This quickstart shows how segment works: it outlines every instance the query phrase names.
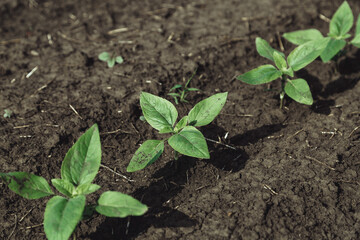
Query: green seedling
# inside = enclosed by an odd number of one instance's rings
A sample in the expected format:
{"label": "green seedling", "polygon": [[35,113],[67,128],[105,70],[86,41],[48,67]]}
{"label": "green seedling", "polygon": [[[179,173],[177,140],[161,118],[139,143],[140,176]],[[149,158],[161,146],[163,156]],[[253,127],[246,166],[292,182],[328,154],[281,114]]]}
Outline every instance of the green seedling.
{"label": "green seedling", "polygon": [[[200,90],[196,88],[192,88],[188,87],[189,84],[192,79],[195,75],[196,74],[196,70],[195,70],[191,77],[188,80],[184,86],[180,84],[177,84],[173,87],[170,90],[170,94],[169,92],[168,95],[173,97],[176,104],[178,104],[180,99],[180,102],[188,102],[186,99],[188,92],[195,91],[200,91]],[[172,91],[178,91],[176,92],[171,92]]]}
{"label": "green seedling", "polygon": [[[354,17],[351,9],[347,1],[344,1],[334,14],[330,22],[329,27],[329,32],[326,38],[330,39],[329,40],[320,56],[323,62],[327,62],[334,58],[346,45],[348,43],[360,48],[360,13],[357,19],[354,38],[350,42],[345,41],[352,36],[349,32],[353,25]],[[283,37],[293,44],[298,45],[303,44],[309,41],[316,40],[324,38],[322,34],[319,30],[315,29],[308,29],[306,30],[300,30],[283,34]]]}
{"label": "green seedling", "polygon": [[4,118],[10,118],[12,115],[12,111],[9,109],[5,109],[4,112],[4,116],[3,114]]}
{"label": "green seedling", "polygon": [[[67,153],[62,163],[61,170],[61,179],[51,179],[53,185],[63,196],[55,195],[47,202],[44,215],[44,228],[46,236],[50,240],[65,240],[69,238],[80,220],[94,210],[103,215],[110,217],[119,217],[123,218],[130,215],[135,216],[143,215],[147,210],[147,206],[132,197],[122,193],[113,191],[107,191],[101,194],[96,205],[90,205],[86,206],[86,195],[93,193],[101,187],[92,183],[99,170],[101,159],[101,146],[98,126],[95,124],[83,134],[71,148]],[[43,177],[24,172],[12,172],[8,173],[0,173],[0,177],[8,186],[15,193],[27,199],[37,199],[54,195],[54,193],[47,182]]]}
{"label": "green seedling", "polygon": [[306,80],[300,78],[292,80],[288,77],[294,77],[294,72],[303,68],[312,62],[320,55],[329,39],[325,38],[308,42],[297,47],[290,53],[286,61],[284,54],[272,48],[265,40],[258,37],[256,40],[256,48],[259,54],[260,55],[274,62],[275,66],[269,64],[260,66],[259,67],[237,77],[238,80],[249,84],[256,85],[270,82],[281,77],[280,107],[282,108],[285,94],[296,101],[303,104],[312,105],[313,101],[312,95],[310,89]]}
{"label": "green seedling", "polygon": [[115,64],[116,63],[120,64],[123,63],[124,60],[123,59],[121,56],[117,56],[113,53],[114,54],[111,54],[107,52],[103,52],[97,57],[102,61],[107,62],[109,68],[112,68]]}
{"label": "green seedling", "polygon": [[146,140],[134,154],[127,168],[128,173],[143,169],[157,160],[163,152],[165,141],[174,149],[174,157],[177,161],[179,154],[202,159],[210,159],[207,143],[203,135],[196,127],[205,126],[212,122],[217,115],[219,114],[225,103],[227,98],[227,92],[223,93],[219,93],[201,101],[194,106],[190,111],[188,115],[183,117],[176,123],[178,117],[178,113],[174,105],[167,100],[143,91],[140,96],[140,104],[144,117],[149,124],[160,133],[170,133],[172,137],[162,140]]}

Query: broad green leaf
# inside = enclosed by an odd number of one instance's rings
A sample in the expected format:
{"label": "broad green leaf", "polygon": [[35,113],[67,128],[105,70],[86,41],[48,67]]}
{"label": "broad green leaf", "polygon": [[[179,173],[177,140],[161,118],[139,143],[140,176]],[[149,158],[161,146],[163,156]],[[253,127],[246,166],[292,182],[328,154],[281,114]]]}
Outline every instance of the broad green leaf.
{"label": "broad green leaf", "polygon": [[291,77],[294,77],[294,72],[292,68],[290,66],[288,69],[282,70],[282,73],[287,75]]}
{"label": "broad green leaf", "polygon": [[353,24],[354,19],[352,11],[347,1],[344,1],[334,14],[330,22],[330,27],[329,32],[330,36],[342,37],[343,36],[350,30]]}
{"label": "broad green leaf", "polygon": [[116,63],[120,64],[124,62],[123,58],[121,56],[117,56],[115,59]]}
{"label": "broad green leaf", "polygon": [[172,127],[177,119],[178,113],[175,107],[172,103],[167,100],[157,96],[151,94],[146,92],[142,92],[140,96],[140,105],[142,109],[143,114],[147,122],[154,128],[160,131],[166,127]]}
{"label": "broad green leaf", "polygon": [[115,58],[110,58],[107,62],[109,68],[112,68],[115,64]]}
{"label": "broad green leaf", "polygon": [[330,61],[341,49],[345,47],[346,43],[346,41],[342,39],[335,39],[331,38],[328,43],[326,47],[323,51],[320,56],[322,60],[324,63]]}
{"label": "broad green leaf", "polygon": [[128,195],[118,192],[108,191],[103,193],[100,197],[98,201],[98,206],[96,207],[96,211],[105,216],[110,217],[118,217],[123,218],[129,216],[140,216],[144,214],[148,209],[148,207],[139,201],[132,197]]}
{"label": "broad green leaf", "polygon": [[46,235],[47,239],[52,240],[65,240],[69,238],[76,227],[82,216],[86,201],[85,196],[81,195],[74,198],[68,199],[58,196],[51,198],[47,203],[44,215],[44,228]]}
{"label": "broad green leaf", "polygon": [[354,37],[354,38],[350,43],[359,48],[360,48],[360,34],[359,34]]}
{"label": "broad green leaf", "polygon": [[71,198],[73,195],[75,190],[75,186],[68,180],[64,179],[52,179],[51,181],[53,185],[58,191],[66,196]]}
{"label": "broad green leaf", "polygon": [[256,85],[270,82],[280,77],[283,74],[272,65],[263,65],[256,68],[254,69],[249,71],[244,74],[237,76],[237,79],[241,81],[249,84]]}
{"label": "broad green leaf", "polygon": [[96,184],[88,183],[86,183],[81,185],[76,188],[73,195],[87,195],[92,193],[96,191],[102,187]]}
{"label": "broad green leaf", "polygon": [[142,169],[156,161],[160,156],[163,152],[164,148],[164,141],[158,140],[148,140],[143,143],[135,153],[132,158],[127,168],[127,172],[134,172]]}
{"label": "broad green leaf", "polygon": [[284,57],[279,54],[280,53],[274,52],[273,55],[273,57],[275,64],[276,65],[278,69],[282,71],[287,69],[287,63]]}
{"label": "broad green leaf", "polygon": [[357,19],[355,32],[355,36],[359,35],[360,33],[360,14],[359,14]]}
{"label": "broad green leaf", "polygon": [[91,183],[97,174],[100,166],[101,158],[101,146],[99,132],[97,124],[95,124],[85,132],[77,141],[71,148],[67,153],[62,163],[61,170],[61,175],[62,179],[66,179],[75,185],[80,185],[86,183]]}
{"label": "broad green leaf", "polygon": [[177,132],[186,126],[188,122],[188,116],[184,116],[176,125],[174,129],[175,132]]}
{"label": "broad green leaf", "polygon": [[110,54],[107,52],[104,52],[100,53],[98,57],[100,59],[98,60],[104,61],[108,61],[110,58]]}
{"label": "broad green leaf", "polygon": [[176,151],[184,155],[194,157],[196,158],[209,159],[210,157],[207,144],[205,139],[201,132],[194,127],[192,126],[186,126],[177,134],[176,134],[169,138],[168,142],[171,147]]}
{"label": "broad green leaf", "polygon": [[54,194],[46,180],[42,177],[30,173],[22,172],[11,172],[9,173],[0,173],[0,177],[8,186],[12,191],[21,196],[27,199],[38,199],[44,197],[49,196]]}
{"label": "broad green leaf", "polygon": [[303,68],[315,60],[323,51],[327,45],[329,38],[324,38],[322,39],[310,41],[295,48],[289,55],[287,61],[290,67],[295,71],[297,71]]}
{"label": "broad green leaf", "polygon": [[312,95],[309,87],[307,83],[304,79],[299,78],[299,79],[292,80],[288,80],[286,84],[284,89],[286,94],[291,98],[300,103],[308,105],[312,105],[313,101]]}
{"label": "broad green leaf", "polygon": [[255,42],[256,44],[256,48],[259,54],[260,55],[272,61],[274,61],[273,57],[273,53],[276,52],[280,54],[280,55],[284,57],[284,54],[281,52],[272,48],[267,41],[259,37],[257,37]]}
{"label": "broad green leaf", "polygon": [[173,133],[174,131],[175,130],[171,127],[166,127],[162,129],[158,132],[161,134],[168,133]]}
{"label": "broad green leaf", "polygon": [[309,29],[305,30],[300,30],[287,33],[284,33],[283,36],[286,40],[296,45],[300,45],[312,40],[317,40],[323,38],[323,36],[319,30],[315,29]]}
{"label": "broad green leaf", "polygon": [[226,92],[224,93],[219,93],[205,99],[196,104],[190,111],[188,115],[188,121],[191,125],[196,126],[203,126],[207,125],[212,122],[217,115],[218,115],[225,104],[227,97],[228,93]]}

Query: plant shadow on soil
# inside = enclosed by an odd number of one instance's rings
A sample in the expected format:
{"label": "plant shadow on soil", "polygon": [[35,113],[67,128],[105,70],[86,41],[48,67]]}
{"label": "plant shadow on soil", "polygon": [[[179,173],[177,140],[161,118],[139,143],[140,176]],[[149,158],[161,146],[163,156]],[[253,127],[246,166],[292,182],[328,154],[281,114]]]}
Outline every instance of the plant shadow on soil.
{"label": "plant shadow on soil", "polygon": [[[134,238],[152,226],[156,228],[165,228],[194,227],[198,222],[185,214],[171,207],[164,206],[181,192],[188,183],[188,172],[195,167],[197,161],[203,161],[207,164],[210,164],[222,171],[229,173],[239,171],[245,167],[245,164],[248,159],[248,155],[243,151],[239,149],[234,150],[220,145],[219,149],[216,143],[208,142],[209,149],[212,157],[208,160],[200,160],[182,155],[177,162],[173,161],[169,161],[165,166],[153,174],[151,178],[158,179],[149,186],[141,187],[130,195],[149,206],[149,210],[144,217],[134,217],[121,219],[119,218],[108,218],[99,226],[97,231],[87,236],[92,239],[104,238],[107,239],[130,239]],[[204,136],[211,139],[217,139],[214,136],[224,135],[225,130],[213,124],[203,128]],[[261,135],[254,138],[260,139]],[[253,143],[257,140],[253,138]],[[271,134],[272,130],[267,132]],[[259,132],[263,132],[260,128]]]}
{"label": "plant shadow on soil", "polygon": [[108,218],[99,226],[97,231],[89,236],[92,239],[98,239],[102,238],[107,239],[128,239],[134,238],[142,232],[144,232],[150,227],[161,228],[172,227],[176,228],[181,227],[191,227],[197,224],[197,221],[192,219],[188,216],[177,210],[166,206],[167,202],[177,195],[184,187],[187,182],[187,171],[195,166],[197,160],[181,156],[175,165],[173,160],[168,163],[161,169],[154,173],[151,178],[158,179],[148,186],[139,188],[130,195],[138,199],[149,207],[148,211],[143,217],[115,218]]}

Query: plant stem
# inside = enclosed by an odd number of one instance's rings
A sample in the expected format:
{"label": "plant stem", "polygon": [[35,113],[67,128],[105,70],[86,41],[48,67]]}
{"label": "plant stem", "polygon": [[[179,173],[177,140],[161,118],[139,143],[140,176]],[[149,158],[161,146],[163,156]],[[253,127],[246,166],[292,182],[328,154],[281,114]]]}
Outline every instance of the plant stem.
{"label": "plant stem", "polygon": [[177,161],[179,157],[179,152],[178,152],[174,150],[174,157],[175,161]]}
{"label": "plant stem", "polygon": [[283,101],[285,94],[285,89],[284,91],[285,85],[285,81],[286,83],[287,79],[286,75],[282,75],[281,81],[281,85],[280,100],[280,109],[282,109],[283,105]]}

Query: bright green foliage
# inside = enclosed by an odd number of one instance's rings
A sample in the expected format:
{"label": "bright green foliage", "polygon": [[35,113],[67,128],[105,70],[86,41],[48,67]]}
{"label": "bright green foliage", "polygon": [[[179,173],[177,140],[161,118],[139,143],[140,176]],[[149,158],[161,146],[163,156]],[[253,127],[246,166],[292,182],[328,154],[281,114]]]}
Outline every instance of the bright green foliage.
{"label": "bright green foliage", "polygon": [[30,173],[22,172],[12,172],[8,173],[0,173],[0,177],[8,186],[12,191],[21,196],[27,199],[37,199],[48,196],[53,195],[53,192],[50,187],[46,180],[42,177]]}
{"label": "bright green foliage", "polygon": [[237,77],[237,79],[249,84],[255,85],[267,83],[272,81],[278,78],[282,75],[282,73],[272,65],[263,65]]}
{"label": "bright green foliage", "polygon": [[[213,121],[215,117],[219,114],[225,103],[227,98],[227,93],[219,93],[197,103],[190,111],[188,115],[183,117],[174,127],[178,114],[174,106],[167,100],[151,94],[149,93],[142,92],[140,96],[140,103],[145,119],[151,126],[159,131],[159,133],[171,133],[172,135],[168,140],[169,145],[175,150],[175,157],[179,153],[193,157],[206,159],[210,158],[208,148],[204,137],[200,131],[195,128],[195,126],[203,126],[208,124]],[[151,164],[159,158],[164,149],[164,143],[167,139],[163,140],[148,140],[143,143],[133,156],[127,168],[128,173],[140,170]]]}
{"label": "bright green foliage", "polygon": [[12,114],[12,111],[8,109],[5,109],[4,112],[4,116],[3,114],[4,118],[10,118]]}
{"label": "bright green foliage", "polygon": [[169,138],[168,142],[171,147],[176,151],[184,155],[190,156],[192,157],[205,159],[209,159],[210,157],[208,149],[205,138],[204,137],[201,132],[194,127],[192,126],[185,126],[179,133],[175,134]]}
{"label": "bright green foliage", "polygon": [[108,191],[103,193],[100,197],[98,201],[98,205],[96,207],[96,211],[103,215],[110,217],[119,217],[123,218],[129,216],[140,216],[144,214],[148,210],[147,206],[143,204],[137,200],[128,195],[118,192]]}
{"label": "bright green foliage", "polygon": [[227,96],[227,93],[219,93],[201,101],[194,106],[190,111],[188,115],[188,121],[190,125],[195,126],[203,126],[207,125],[213,121],[217,115],[218,115],[225,104]]}
{"label": "bright green foliage", "polygon": [[288,64],[294,71],[297,71],[303,68],[315,60],[323,51],[329,40],[328,38],[324,38],[322,39],[314,40],[301,45],[300,45],[291,52],[287,58]]}
{"label": "bright green foliage", "polygon": [[309,29],[305,30],[300,30],[289,33],[284,33],[283,36],[286,39],[290,42],[296,45],[300,45],[305,43],[309,41],[315,40],[323,38],[323,36],[319,30],[315,29]]}
{"label": "bright green foliage", "polygon": [[135,153],[132,158],[127,168],[127,172],[132,172],[140,170],[151,164],[158,159],[163,152],[164,148],[164,141],[158,140],[146,140]]}
{"label": "bright green foliage", "polygon": [[281,55],[283,56],[285,55],[281,52],[272,48],[266,40],[262,39],[259,37],[257,37],[255,41],[256,45],[256,48],[260,56],[264,57],[272,61],[274,61],[273,57],[273,53],[276,52]]}
{"label": "bright green foliage", "polygon": [[301,79],[289,80],[288,80],[286,85],[285,86],[284,90],[287,95],[296,101],[307,105],[312,105],[313,101],[310,89],[306,81],[305,80],[300,78]]}
{"label": "bright green foliage", "polygon": [[178,113],[175,107],[171,102],[167,100],[153,95],[145,92],[142,92],[140,96],[140,105],[142,109],[144,117],[149,124],[154,128],[160,131],[166,128],[171,129],[175,123],[176,119],[177,119]]}
{"label": "bright green foliage", "polygon": [[326,47],[326,51],[323,51],[320,56],[323,62],[327,62],[331,60],[339,51],[345,47],[346,43],[346,41],[342,39],[336,39],[330,38],[330,39]]}
{"label": "bright green foliage", "polygon": [[93,125],[90,129],[85,132],[71,148],[66,155],[61,168],[61,175],[62,179],[66,179],[74,185],[79,185],[92,182],[96,175],[99,169],[101,160],[101,148],[99,132],[97,125]]}
{"label": "bright green foliage", "polygon": [[116,63],[120,64],[123,63],[124,60],[123,59],[121,56],[115,56],[115,53],[111,54],[107,52],[103,52],[99,54],[98,58],[102,61],[107,62],[109,68],[112,68],[115,64]]}
{"label": "bright green foliage", "polygon": [[[86,200],[85,195],[90,194],[98,190],[100,186],[92,183],[99,169],[101,158],[101,145],[98,127],[95,123],[91,128],[86,131],[77,141],[67,153],[61,167],[61,179],[52,179],[51,181],[55,188],[67,198],[55,196],[48,201],[44,215],[44,227],[47,238],[51,240],[65,240],[69,238],[83,216],[85,209],[92,209],[85,206]],[[0,177],[8,186],[13,191],[23,197],[29,199],[36,199],[52,195],[54,194],[47,182],[44,178],[30,173],[20,172],[13,172],[9,173],[0,173]],[[146,212],[147,207],[141,204],[142,211],[134,210],[133,207],[140,202],[129,196],[117,199],[126,202],[116,204],[124,206],[122,210],[125,214],[120,215],[123,216],[134,215],[138,216]],[[124,194],[118,193],[118,194],[127,196]],[[106,204],[107,201],[101,201]]]}
{"label": "bright green foliage", "polygon": [[[173,97],[176,104],[178,104],[180,99],[180,102],[188,102],[186,99],[188,92],[195,91],[200,91],[200,89],[194,88],[189,88],[188,86],[190,82],[195,75],[196,74],[196,70],[195,70],[191,77],[188,80],[184,86],[180,85],[182,84],[177,84],[173,87],[170,89],[170,93],[168,93],[168,95]],[[176,92],[171,92],[174,91]]]}
{"label": "bright green foliage", "polygon": [[352,11],[347,1],[344,1],[334,14],[330,22],[329,29],[329,36],[338,37],[342,37],[346,36],[346,35],[351,28],[353,24],[354,19]]}
{"label": "bright green foliage", "polygon": [[[306,43],[299,46],[292,51],[286,59],[283,55],[278,53],[278,51],[273,51],[273,56],[272,58],[275,63],[276,67],[268,64],[260,66],[241,75],[237,76],[237,79],[243,82],[254,85],[259,84],[267,83],[281,77],[282,85],[280,96],[281,101],[280,108],[282,105],[284,94],[286,94],[291,98],[300,103],[311,105],[313,102],[309,87],[306,81],[302,79],[290,80],[289,81],[288,76],[293,77],[295,72],[303,68],[313,61],[321,54],[329,39],[327,38],[320,38]],[[263,42],[266,40],[257,40],[257,42],[261,42],[265,46],[269,46]]]}
{"label": "bright green foliage", "polygon": [[[319,31],[315,29],[301,30],[283,34],[283,37],[293,44],[298,45],[307,43],[314,40],[318,40],[322,38],[329,39],[327,42],[323,42],[323,44],[326,44],[320,56],[323,62],[327,62],[334,58],[346,45],[346,39],[352,36],[348,33],[353,25],[354,19],[352,11],[347,1],[344,1],[334,14],[330,22],[329,26],[329,30],[328,37],[323,37]],[[350,43],[357,47],[360,47],[360,37],[358,37],[360,30],[360,14],[356,24],[355,35],[353,39]]]}
{"label": "bright green foliage", "polygon": [[44,217],[44,227],[46,235],[49,240],[62,240],[69,239],[72,233],[81,219],[82,215],[85,205],[86,199],[84,195],[81,195],[74,198],[67,199],[60,196],[55,196],[49,200],[46,206]]}

